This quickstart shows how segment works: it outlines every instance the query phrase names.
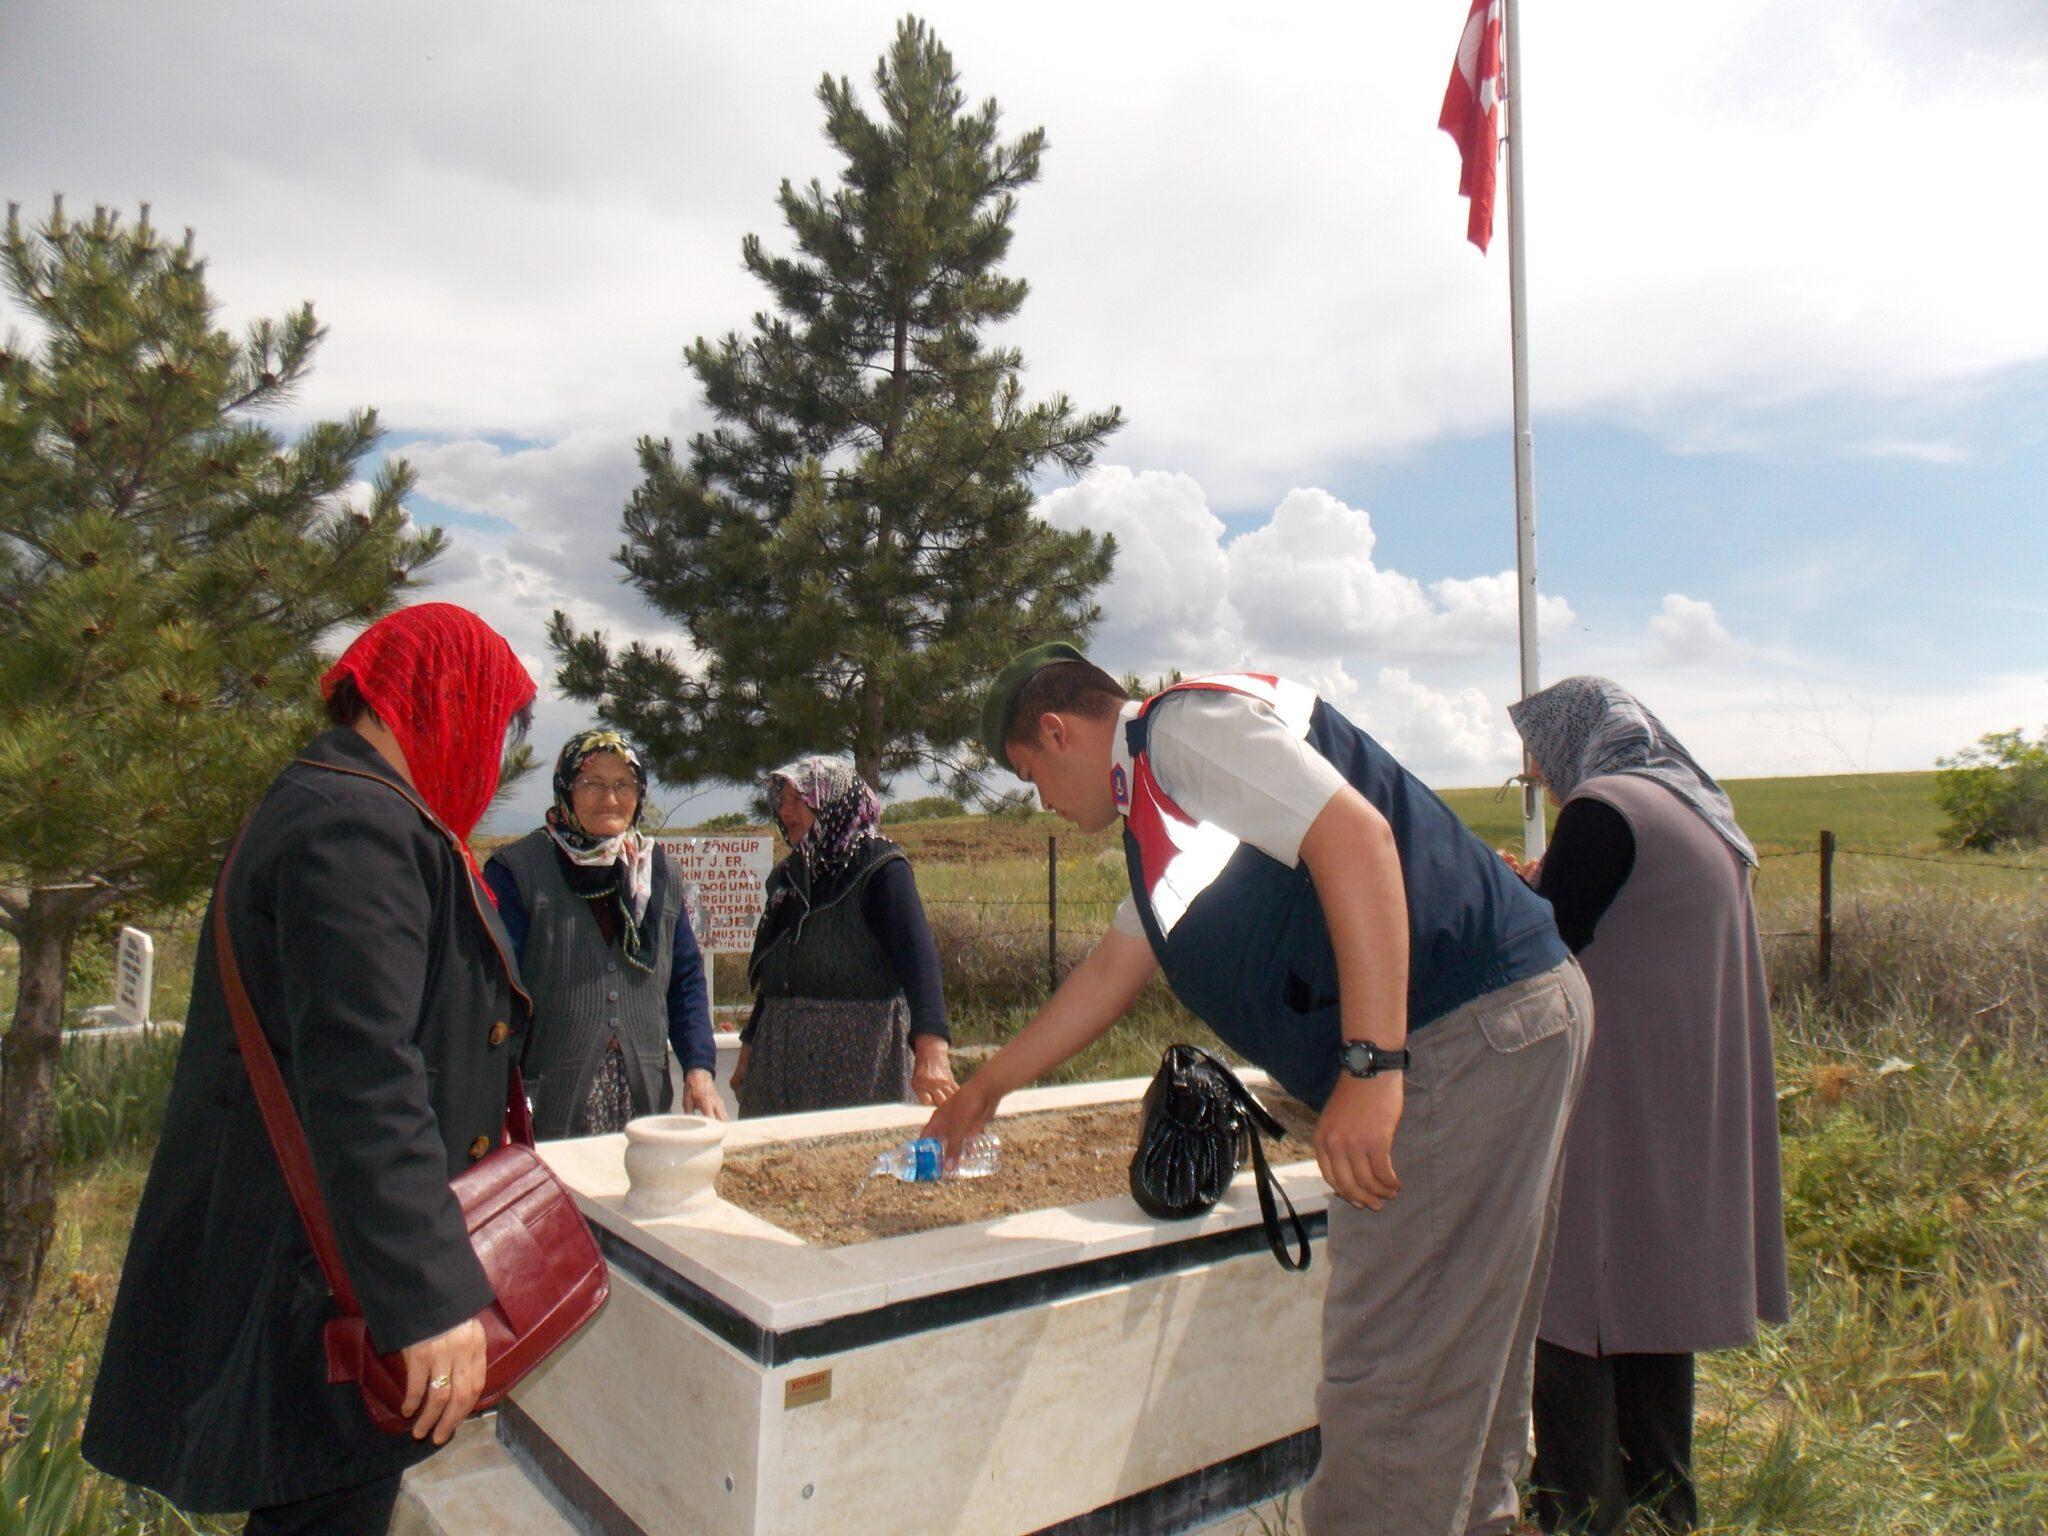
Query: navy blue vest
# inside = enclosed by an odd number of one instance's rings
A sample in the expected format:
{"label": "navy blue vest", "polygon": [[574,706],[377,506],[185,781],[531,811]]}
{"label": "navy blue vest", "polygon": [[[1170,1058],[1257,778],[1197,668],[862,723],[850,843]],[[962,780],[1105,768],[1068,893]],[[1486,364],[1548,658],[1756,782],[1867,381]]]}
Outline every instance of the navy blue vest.
{"label": "navy blue vest", "polygon": [[[1131,821],[1163,814],[1146,806],[1136,786],[1124,838],[1131,887],[1149,942],[1175,995],[1235,1050],[1273,1075],[1294,1097],[1319,1110],[1336,1084],[1341,1039],[1336,958],[1306,864],[1291,869],[1249,844],[1241,843],[1164,931],[1150,892],[1161,871],[1146,869],[1147,844],[1156,867],[1164,845],[1159,835],[1139,836]],[[1407,897],[1410,944],[1408,1026],[1411,1033],[1481,995],[1561,964],[1568,956],[1547,905],[1433,793],[1368,735],[1318,698],[1309,714],[1305,740],[1387,819],[1396,842]],[[1149,782],[1148,735],[1152,711],[1180,690],[1170,688],[1125,726],[1136,780]],[[1215,679],[1193,681],[1195,687],[1259,695],[1257,689]]]}

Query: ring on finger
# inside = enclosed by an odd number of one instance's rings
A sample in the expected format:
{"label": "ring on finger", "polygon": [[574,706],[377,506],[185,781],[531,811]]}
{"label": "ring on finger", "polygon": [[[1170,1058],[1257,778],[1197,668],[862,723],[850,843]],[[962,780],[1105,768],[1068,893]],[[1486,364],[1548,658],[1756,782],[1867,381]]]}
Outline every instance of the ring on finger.
{"label": "ring on finger", "polygon": [[448,1390],[452,1384],[452,1375],[448,1373],[443,1373],[430,1378],[428,1382],[429,1390]]}

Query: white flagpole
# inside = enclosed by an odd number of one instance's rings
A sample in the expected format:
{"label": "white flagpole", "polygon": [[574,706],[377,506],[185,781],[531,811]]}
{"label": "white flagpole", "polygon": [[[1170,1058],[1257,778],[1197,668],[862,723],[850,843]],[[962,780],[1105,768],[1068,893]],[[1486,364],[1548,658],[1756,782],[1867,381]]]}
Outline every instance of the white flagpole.
{"label": "white flagpole", "polygon": [[[1531,433],[1528,393],[1527,332],[1522,145],[1523,136],[1517,0],[1503,0],[1506,87],[1509,263],[1513,392],[1517,570],[1521,697],[1526,698],[1539,689],[1536,532]],[[1533,783],[1523,784],[1524,859],[1538,858],[1545,848],[1545,827],[1540,792]]]}

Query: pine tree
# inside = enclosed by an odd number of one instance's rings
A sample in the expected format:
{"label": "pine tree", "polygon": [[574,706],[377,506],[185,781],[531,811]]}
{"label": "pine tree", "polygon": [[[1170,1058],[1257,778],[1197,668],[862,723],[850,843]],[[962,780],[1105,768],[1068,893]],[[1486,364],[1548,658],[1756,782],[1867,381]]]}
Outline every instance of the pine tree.
{"label": "pine tree", "polygon": [[1038,178],[1044,130],[1001,141],[995,100],[969,111],[949,54],[921,20],[905,19],[873,77],[883,115],[871,119],[844,76],[819,85],[827,137],[845,161],[836,188],[781,186],[779,202],[797,254],[771,255],[755,235],[743,241],[744,266],[770,290],[776,313],[755,315],[751,336],[696,341],[685,353],[718,424],[692,439],[686,468],[666,439],[639,443],[644,479],[624,509],[626,578],[686,631],[700,661],[693,676],[670,650],[637,643],[615,652],[602,632],[578,633],[560,611],[550,625],[562,689],[644,743],[665,780],[747,779],[800,749],[849,750],[871,783],[913,768],[964,791],[978,781],[977,688],[1015,651],[1045,638],[1084,633],[1100,615],[1088,596],[1110,574],[1112,539],[1055,530],[1031,515],[1033,474],[1052,465],[1078,473],[1121,420],[1118,411],[1079,413],[1064,395],[1026,403],[1018,350],[987,344],[982,332],[1017,315],[1028,285],[1003,273],[1017,191]]}
{"label": "pine tree", "polygon": [[0,264],[34,338],[10,335],[0,353],[0,925],[19,945],[19,987],[13,1021],[0,1045],[0,1343],[19,1338],[54,1227],[55,1097],[68,955],[82,925],[106,912],[142,914],[184,904],[203,891],[240,820],[291,753],[318,728],[319,639],[332,628],[382,614],[443,546],[440,532],[413,529],[401,504],[412,480],[405,464],[387,461],[359,508],[346,500],[359,463],[381,436],[372,411],[314,425],[289,444],[254,418],[291,399],[324,335],[310,307],[251,325],[241,340],[220,331],[192,237],[166,244],[143,213],[132,227],[102,208],[87,222],[67,221],[60,200],[41,231],[28,232],[10,206]]}

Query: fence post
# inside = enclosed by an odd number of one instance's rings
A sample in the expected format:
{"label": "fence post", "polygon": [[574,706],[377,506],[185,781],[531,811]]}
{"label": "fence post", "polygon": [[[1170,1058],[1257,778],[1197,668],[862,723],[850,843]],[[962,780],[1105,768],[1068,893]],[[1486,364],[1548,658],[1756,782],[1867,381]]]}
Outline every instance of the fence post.
{"label": "fence post", "polygon": [[1047,963],[1048,995],[1058,987],[1058,842],[1056,834],[1047,834]]}
{"label": "fence post", "polygon": [[1823,829],[1820,834],[1819,865],[1818,958],[1818,977],[1823,985],[1831,979],[1833,939],[1832,926],[1832,869],[1836,845],[1835,832]]}

